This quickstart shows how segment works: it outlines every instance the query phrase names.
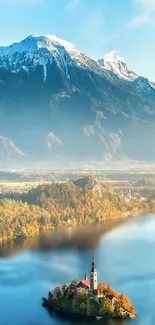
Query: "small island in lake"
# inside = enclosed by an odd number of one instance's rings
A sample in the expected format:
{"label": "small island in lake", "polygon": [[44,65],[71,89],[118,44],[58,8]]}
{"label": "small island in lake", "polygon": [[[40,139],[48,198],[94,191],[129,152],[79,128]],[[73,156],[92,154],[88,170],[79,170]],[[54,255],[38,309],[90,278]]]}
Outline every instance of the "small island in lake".
{"label": "small island in lake", "polygon": [[97,284],[97,271],[94,258],[93,257],[92,264],[90,275],[90,281],[85,274],[84,279],[79,281],[74,279],[70,284],[56,287],[54,290],[48,293],[48,299],[43,298],[43,307],[46,307],[50,312],[54,312],[62,316],[64,315],[80,317],[90,317],[98,319],[107,318],[136,318],[136,311],[134,307],[127,296],[116,292],[108,285],[104,283]]}

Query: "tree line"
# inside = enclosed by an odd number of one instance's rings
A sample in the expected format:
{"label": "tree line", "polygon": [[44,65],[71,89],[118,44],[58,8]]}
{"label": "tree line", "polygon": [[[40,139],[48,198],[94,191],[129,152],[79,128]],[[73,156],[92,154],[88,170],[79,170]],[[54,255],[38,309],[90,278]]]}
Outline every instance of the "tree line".
{"label": "tree line", "polygon": [[84,184],[80,185],[71,181],[64,183],[53,183],[46,185],[40,185],[26,193],[20,194],[16,198],[12,195],[9,197],[0,200],[0,242],[11,240],[17,240],[26,238],[35,234],[50,229],[75,226],[79,225],[95,223],[108,220],[122,218],[123,214],[133,211],[133,213],[142,208],[146,207],[152,209],[155,207],[155,203],[151,201],[149,202],[131,202],[127,203],[119,192],[115,193],[110,186],[99,184],[100,189],[100,193],[96,190],[93,189],[89,190]]}

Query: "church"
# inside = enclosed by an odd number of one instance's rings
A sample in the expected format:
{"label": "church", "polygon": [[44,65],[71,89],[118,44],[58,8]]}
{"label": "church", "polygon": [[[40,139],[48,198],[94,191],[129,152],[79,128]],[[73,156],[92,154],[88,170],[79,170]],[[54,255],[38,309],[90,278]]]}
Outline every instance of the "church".
{"label": "church", "polygon": [[84,279],[80,280],[80,281],[76,287],[78,293],[78,289],[82,288],[88,290],[92,291],[96,291],[97,293],[97,272],[96,265],[94,257],[93,256],[92,263],[90,274],[90,281],[87,276],[86,274],[84,277]]}

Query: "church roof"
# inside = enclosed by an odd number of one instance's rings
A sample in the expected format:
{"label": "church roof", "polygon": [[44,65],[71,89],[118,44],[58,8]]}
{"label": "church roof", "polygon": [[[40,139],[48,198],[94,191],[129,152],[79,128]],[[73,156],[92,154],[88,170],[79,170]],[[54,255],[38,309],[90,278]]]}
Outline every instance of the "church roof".
{"label": "church roof", "polygon": [[90,287],[90,281],[87,279],[82,279],[84,280],[80,280],[79,285],[78,283],[77,287],[83,286],[82,285],[86,287]]}

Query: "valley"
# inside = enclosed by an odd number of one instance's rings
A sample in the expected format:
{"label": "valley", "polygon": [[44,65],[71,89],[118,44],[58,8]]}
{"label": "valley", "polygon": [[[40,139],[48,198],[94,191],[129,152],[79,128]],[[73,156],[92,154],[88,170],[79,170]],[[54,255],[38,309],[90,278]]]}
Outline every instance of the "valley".
{"label": "valley", "polygon": [[155,167],[141,168],[140,167],[137,169],[121,169],[117,170],[115,169],[93,170],[80,169],[63,170],[41,169],[17,169],[13,171],[9,170],[0,170],[0,198],[3,194],[16,193],[20,193],[27,192],[31,189],[41,185],[51,184],[51,182],[60,183],[66,182],[70,180],[75,180],[82,177],[92,176],[97,178],[99,182],[103,182],[113,188],[113,190],[132,191],[134,193],[141,193],[147,195],[147,191],[152,191],[152,195],[155,188]]}

